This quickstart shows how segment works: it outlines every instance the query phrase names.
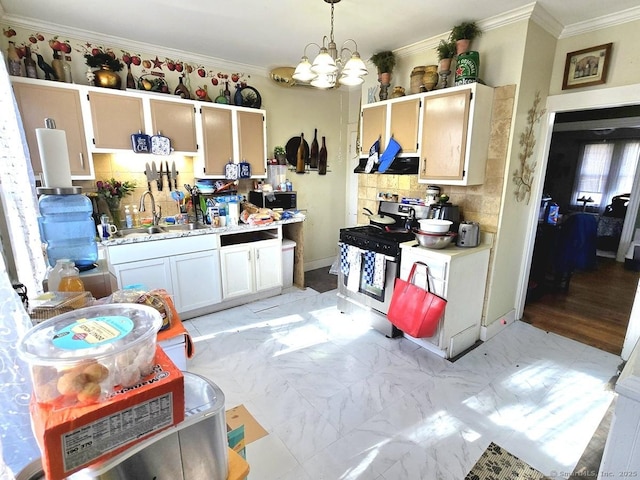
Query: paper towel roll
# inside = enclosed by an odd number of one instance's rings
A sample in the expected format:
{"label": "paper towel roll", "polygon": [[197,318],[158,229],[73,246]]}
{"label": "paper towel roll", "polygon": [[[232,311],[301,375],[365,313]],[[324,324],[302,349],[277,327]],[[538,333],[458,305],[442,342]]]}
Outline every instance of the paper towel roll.
{"label": "paper towel roll", "polygon": [[64,188],[72,187],[68,150],[65,131],[61,130],[46,128],[36,128],[36,134],[39,152],[43,170],[43,186],[51,188],[53,187]]}

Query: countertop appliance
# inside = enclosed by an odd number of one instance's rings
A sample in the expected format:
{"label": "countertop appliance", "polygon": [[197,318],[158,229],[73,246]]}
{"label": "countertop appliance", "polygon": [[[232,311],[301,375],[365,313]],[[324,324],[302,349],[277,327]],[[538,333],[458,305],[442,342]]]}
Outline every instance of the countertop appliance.
{"label": "countertop appliance", "polygon": [[[341,251],[350,247],[360,248],[361,265],[364,266],[366,251],[384,255],[385,269],[384,281],[382,287],[371,285],[366,281],[365,267],[358,270],[359,280],[355,282],[349,282],[349,275],[345,275],[341,267],[338,276],[338,309],[342,312],[365,314],[371,323],[372,327],[391,338],[401,335],[400,331],[389,322],[386,316],[391,299],[395,280],[399,275],[401,244],[416,240],[411,228],[417,228],[419,219],[427,218],[428,207],[421,205],[412,205],[394,202],[380,201],[378,214],[392,217],[396,222],[385,227],[373,225],[359,226],[341,229],[339,237]],[[356,282],[357,288],[347,288]]]}
{"label": "countertop appliance", "polygon": [[277,208],[281,208],[285,210],[297,208],[297,193],[294,191],[279,191],[267,192],[251,190],[248,198],[249,202],[261,208],[268,208],[272,209]]}
{"label": "countertop appliance", "polygon": [[460,211],[459,206],[447,202],[445,203],[437,203],[429,206],[429,210],[426,218],[435,219],[449,220],[453,222],[450,231],[457,232],[460,220]]}
{"label": "countertop appliance", "polygon": [[456,245],[460,247],[475,247],[479,245],[480,241],[480,228],[478,222],[464,221],[459,225]]}

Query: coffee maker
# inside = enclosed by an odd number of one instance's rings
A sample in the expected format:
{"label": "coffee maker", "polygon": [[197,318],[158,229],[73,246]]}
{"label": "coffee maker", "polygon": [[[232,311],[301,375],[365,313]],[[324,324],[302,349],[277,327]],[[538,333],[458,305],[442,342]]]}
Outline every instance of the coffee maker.
{"label": "coffee maker", "polygon": [[432,219],[436,219],[449,220],[453,222],[449,231],[457,232],[460,222],[460,211],[459,206],[446,202],[441,202],[436,204],[430,205],[427,215],[427,218]]}

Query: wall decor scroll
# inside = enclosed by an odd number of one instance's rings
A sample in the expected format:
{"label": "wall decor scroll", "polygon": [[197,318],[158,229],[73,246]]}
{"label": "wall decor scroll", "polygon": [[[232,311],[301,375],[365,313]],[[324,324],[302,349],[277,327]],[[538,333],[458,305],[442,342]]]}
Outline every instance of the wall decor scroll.
{"label": "wall decor scroll", "polygon": [[513,172],[512,179],[515,186],[514,194],[516,201],[520,202],[524,201],[528,204],[530,200],[531,189],[537,162],[529,160],[533,153],[536,142],[534,127],[545,113],[546,109],[539,109],[540,103],[540,92],[537,90],[532,107],[528,110],[527,117],[527,125],[524,130],[520,135],[519,143],[521,148],[518,157],[520,161],[519,167]]}

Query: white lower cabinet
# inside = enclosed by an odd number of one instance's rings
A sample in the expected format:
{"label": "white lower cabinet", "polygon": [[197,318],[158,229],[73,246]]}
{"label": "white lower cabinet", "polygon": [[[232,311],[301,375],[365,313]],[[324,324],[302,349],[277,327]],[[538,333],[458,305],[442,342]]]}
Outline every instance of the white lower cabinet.
{"label": "white lower cabinet", "polygon": [[172,296],[176,310],[181,313],[218,303],[222,301],[220,275],[218,241],[217,235],[202,235],[189,237],[166,239],[161,240],[111,246],[106,249],[110,272],[115,277],[119,290],[129,285],[141,284],[148,289],[163,288]]}
{"label": "white lower cabinet", "polygon": [[221,301],[220,274],[219,258],[217,249],[204,251],[170,257],[171,277],[177,281],[173,281],[174,302],[178,312],[188,311],[202,308]]}
{"label": "white lower cabinet", "polygon": [[[405,334],[406,338],[446,358],[452,358],[474,345],[479,340],[490,251],[490,247],[486,245],[470,248],[452,247],[440,250],[429,249],[406,244],[402,246],[400,274],[401,279],[407,280],[414,262],[423,262],[429,266],[430,281],[433,292],[447,299],[445,313],[439,324],[435,334],[428,338],[414,338]],[[418,269],[414,283],[425,288],[424,269]]]}
{"label": "white lower cabinet", "polygon": [[[222,295],[225,300],[266,290],[272,288],[282,287],[282,253],[281,239],[262,240],[222,246],[220,250],[220,258],[222,277]],[[238,237],[239,235],[222,236],[221,241],[224,245],[225,241],[231,243],[235,240],[243,240],[228,237]]]}

